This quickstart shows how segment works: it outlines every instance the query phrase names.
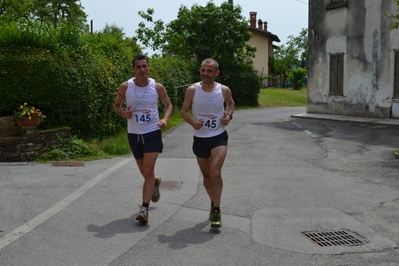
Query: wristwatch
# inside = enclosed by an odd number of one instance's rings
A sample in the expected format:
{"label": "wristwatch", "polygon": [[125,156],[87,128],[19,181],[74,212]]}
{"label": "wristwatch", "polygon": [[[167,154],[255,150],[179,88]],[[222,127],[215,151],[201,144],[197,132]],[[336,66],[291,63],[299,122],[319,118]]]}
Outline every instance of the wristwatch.
{"label": "wristwatch", "polygon": [[229,114],[231,113],[227,114],[230,118],[231,121],[233,118],[233,114]]}

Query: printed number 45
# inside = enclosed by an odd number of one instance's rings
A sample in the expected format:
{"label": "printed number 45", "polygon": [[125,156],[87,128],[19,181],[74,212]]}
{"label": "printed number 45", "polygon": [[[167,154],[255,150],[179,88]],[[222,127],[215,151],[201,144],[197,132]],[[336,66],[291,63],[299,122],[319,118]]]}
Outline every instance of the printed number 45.
{"label": "printed number 45", "polygon": [[210,128],[216,128],[216,120],[207,120],[206,123],[205,122],[203,126]]}
{"label": "printed number 45", "polygon": [[146,114],[145,116],[144,114],[139,117],[138,115],[135,115],[136,121],[136,122],[140,122],[144,123],[146,122],[150,122],[151,120],[150,114]]}

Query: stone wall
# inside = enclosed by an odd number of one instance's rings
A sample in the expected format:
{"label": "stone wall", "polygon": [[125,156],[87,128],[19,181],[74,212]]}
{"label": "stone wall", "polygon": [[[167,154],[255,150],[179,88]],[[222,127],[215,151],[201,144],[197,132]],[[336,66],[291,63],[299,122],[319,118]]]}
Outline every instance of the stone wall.
{"label": "stone wall", "polygon": [[29,161],[31,157],[48,151],[54,146],[58,145],[61,139],[69,138],[71,134],[71,129],[67,127],[47,130],[37,130],[37,126],[23,127],[17,127],[12,117],[0,117],[0,162],[13,161]]}

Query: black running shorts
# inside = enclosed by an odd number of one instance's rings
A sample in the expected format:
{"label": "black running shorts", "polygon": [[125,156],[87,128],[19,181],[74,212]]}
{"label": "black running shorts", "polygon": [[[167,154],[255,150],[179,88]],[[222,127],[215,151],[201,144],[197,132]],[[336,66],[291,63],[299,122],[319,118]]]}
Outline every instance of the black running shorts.
{"label": "black running shorts", "polygon": [[157,130],[155,131],[143,134],[137,134],[129,133],[128,135],[128,139],[131,150],[135,158],[135,159],[139,159],[143,158],[144,154],[144,153],[148,153],[157,152],[162,153],[163,145],[162,138],[162,134],[161,130]]}
{"label": "black running shorts", "polygon": [[192,148],[194,153],[197,157],[204,158],[209,158],[212,149],[219,146],[227,146],[228,142],[228,136],[227,131],[224,131],[223,133],[217,136],[206,138],[201,138],[194,136],[194,139]]}

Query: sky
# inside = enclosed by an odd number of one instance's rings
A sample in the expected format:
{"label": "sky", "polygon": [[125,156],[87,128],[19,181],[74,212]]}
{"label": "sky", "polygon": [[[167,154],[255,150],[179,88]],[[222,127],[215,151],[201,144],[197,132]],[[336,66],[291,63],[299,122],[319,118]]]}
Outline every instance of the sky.
{"label": "sky", "polygon": [[[179,8],[182,4],[190,9],[195,4],[205,6],[210,0],[171,0],[167,1],[163,0],[97,0],[79,0],[86,14],[88,23],[93,19],[93,30],[98,31],[102,30],[106,24],[111,25],[115,24],[118,28],[123,28],[123,31],[127,37],[132,37],[136,35],[135,31],[142,19],[138,14],[139,11],[145,11],[149,8],[153,8],[155,12],[154,11],[153,20],[162,20],[166,25],[177,17]],[[249,22],[249,12],[257,12],[257,20],[268,21],[268,31],[278,36],[281,41],[280,43],[273,42],[276,45],[286,44],[288,35],[298,36],[301,30],[308,27],[308,0],[233,0],[233,5],[240,5],[242,9],[242,14]],[[227,0],[213,0],[214,4],[219,6],[222,2],[227,2]]]}

